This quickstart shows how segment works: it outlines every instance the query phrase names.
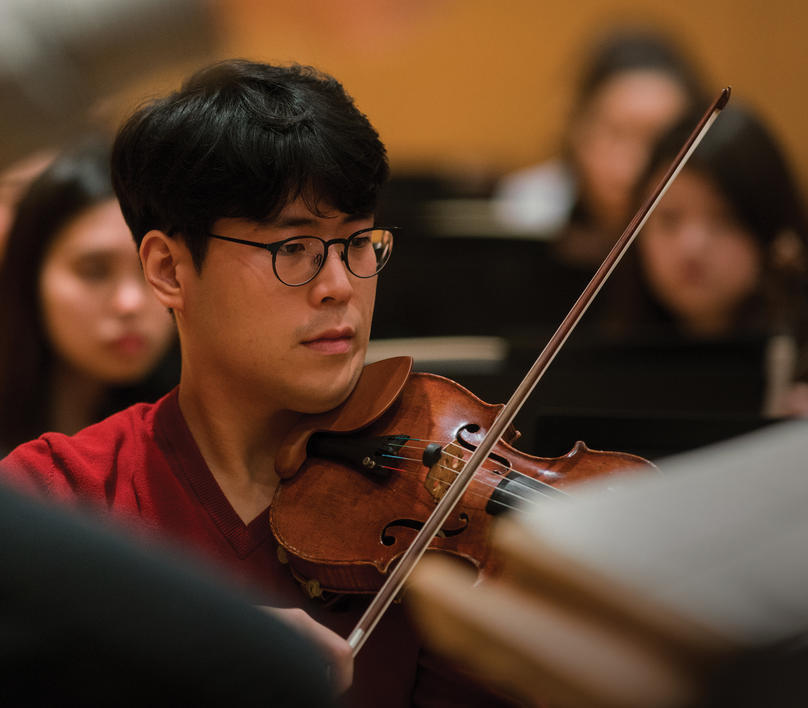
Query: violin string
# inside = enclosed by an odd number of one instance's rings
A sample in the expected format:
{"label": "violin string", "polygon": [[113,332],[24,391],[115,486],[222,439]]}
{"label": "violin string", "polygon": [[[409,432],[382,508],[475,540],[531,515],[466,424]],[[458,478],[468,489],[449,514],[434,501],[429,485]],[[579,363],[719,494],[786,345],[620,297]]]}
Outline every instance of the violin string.
{"label": "violin string", "polygon": [[[503,466],[498,467],[482,467],[479,469],[501,476],[509,470]],[[442,455],[459,462],[464,462],[464,457],[447,452],[442,446]],[[414,445],[404,444],[401,449],[406,448],[412,448],[422,453],[426,449],[427,445],[421,447]],[[404,458],[406,459],[423,464],[422,457],[420,456],[417,458]],[[436,445],[441,443],[434,441]]]}
{"label": "violin string", "polygon": [[[399,459],[415,463],[423,466],[423,461],[422,456],[416,457],[408,457],[400,455],[394,455],[387,453],[383,453],[382,456],[397,459]],[[505,468],[480,467],[482,471],[490,472],[498,476],[503,476],[502,472]],[[449,458],[462,463],[465,460],[460,456],[444,452],[443,455]]]}
{"label": "violin string", "polygon": [[[406,474],[414,474],[414,471],[409,469],[383,465],[379,468]],[[497,504],[510,510],[519,511],[525,511],[522,507],[506,503],[503,501],[497,501]],[[466,492],[470,496],[478,498],[487,498],[487,494],[470,489]],[[526,503],[531,503],[532,499],[519,497],[508,490],[499,490],[504,494],[515,496],[520,500]],[[436,481],[447,488],[452,483],[450,482],[443,480]],[[476,480],[480,486],[491,486],[480,480]]]}
{"label": "violin string", "polygon": [[[417,450],[425,450],[429,444],[440,444],[443,451],[443,454],[456,460],[463,461],[462,457],[453,454],[446,451],[440,441],[431,441],[412,438],[401,447],[411,447]],[[532,480],[537,481],[541,484],[547,484],[527,474],[518,471],[517,469],[503,466],[498,467],[500,468],[492,467],[480,468],[495,474],[502,475],[507,473],[511,473],[517,476]],[[414,440],[427,443],[422,448],[418,446],[408,444]]]}
{"label": "violin string", "polygon": [[[507,489],[501,489],[500,494],[517,498],[515,499],[529,504],[532,500],[528,497],[522,497],[515,493]],[[381,468],[410,475],[415,474],[415,471],[411,469],[390,466],[380,465]],[[477,487],[487,487],[495,491],[496,486],[480,479],[475,480]],[[487,498],[489,493],[469,490],[468,495],[479,498]],[[437,483],[447,488],[451,483],[451,481],[443,480],[438,479]],[[455,471],[442,466],[442,468],[456,475]],[[517,507],[502,503],[503,506],[516,509]]]}
{"label": "violin string", "polygon": [[[510,497],[524,503],[529,504],[535,502],[536,496],[550,496],[559,493],[553,488],[553,492],[545,491],[540,487],[524,483],[520,477],[529,479],[534,482],[533,478],[516,472],[516,477],[508,478],[509,485],[501,489],[498,482],[484,480],[479,478],[475,480],[478,486],[482,486],[494,490],[498,489],[501,495]],[[386,454],[382,456],[423,465],[421,458],[406,457],[399,455]],[[441,468],[456,477],[459,473],[458,471],[441,464]],[[445,453],[447,457],[464,462],[462,457]],[[517,487],[526,492],[527,495],[519,494],[516,490],[509,488],[513,486]],[[449,481],[437,480],[442,484],[448,487]],[[496,471],[489,468],[480,468],[486,471]],[[504,481],[504,476],[498,474]],[[402,448],[408,446],[403,444]]]}
{"label": "violin string", "polygon": [[[527,503],[532,503],[537,496],[549,497],[558,495],[559,490],[541,481],[517,471],[502,467],[497,468],[481,467],[481,470],[489,472],[506,479],[505,472],[509,473],[507,479],[511,484],[516,485],[529,492],[529,496],[521,496],[506,488],[500,489],[501,493],[514,496]],[[417,458],[389,455],[384,455],[412,462],[423,464],[421,458]],[[464,458],[444,451],[443,454],[452,459],[464,463]],[[486,483],[479,479],[479,483],[494,489],[498,487],[497,483]],[[460,472],[443,467],[457,476]],[[406,443],[402,448],[409,447]],[[522,480],[530,480],[529,483]],[[543,487],[547,488],[546,492]],[[417,446],[409,446],[417,448]]]}
{"label": "violin string", "polygon": [[[524,504],[530,504],[535,503],[535,496],[547,496],[547,493],[542,490],[534,490],[533,488],[527,487],[519,481],[513,480],[509,480],[514,484],[528,491],[528,495],[521,495],[510,489],[510,486],[500,489],[499,486],[487,481],[476,479],[477,485],[490,488],[494,490],[498,490],[501,495],[510,497],[517,502]],[[440,468],[456,475],[460,473],[442,464]],[[511,509],[520,509],[520,507],[509,505],[497,500],[498,503]],[[438,481],[448,488],[451,482],[442,480]],[[478,495],[482,496],[479,492]]]}
{"label": "violin string", "polygon": [[[516,469],[506,467],[501,465],[498,467],[490,467],[481,466],[480,470],[495,474],[504,478],[507,474],[510,481],[521,484],[525,488],[530,490],[532,495],[537,494],[545,496],[557,495],[560,490],[547,483],[521,472]],[[400,448],[412,448],[421,451],[425,450],[428,444],[442,444],[438,441],[429,441],[412,438]],[[464,462],[464,458],[445,451],[441,445],[443,455],[460,462]],[[409,444],[412,440],[426,443],[423,447]],[[540,486],[546,486],[551,488],[553,492],[544,492]],[[423,464],[421,459],[405,458],[400,459],[405,459]]]}
{"label": "violin string", "polygon": [[[499,490],[500,494],[513,497],[522,502],[527,503],[532,503],[534,495],[547,495],[547,492],[527,486],[518,480],[513,479],[508,481],[523,488],[532,493],[528,496],[522,496],[506,487]],[[478,486],[486,487],[492,490],[497,490],[499,485],[491,481],[487,481],[477,477],[475,481]],[[382,456],[401,460],[407,462],[411,462],[422,464],[420,458],[408,458],[406,457],[386,454]],[[460,472],[441,464],[441,469],[445,470],[456,477]],[[383,469],[387,469],[409,473],[411,470],[382,466]],[[441,480],[436,480],[441,484],[447,487],[451,484],[451,481]],[[474,494],[481,497],[485,495],[478,492]]]}
{"label": "violin string", "polygon": [[[557,489],[550,492],[546,491],[540,487],[534,487],[527,485],[520,479],[511,478],[507,487],[500,488],[499,484],[478,479],[476,480],[478,485],[487,487],[491,489],[498,490],[500,494],[512,497],[525,504],[531,504],[535,503],[537,497],[543,497],[552,498],[557,493]],[[460,472],[441,464],[441,468],[455,474],[455,478]],[[512,486],[517,487],[527,493],[520,494],[516,491],[511,489]],[[448,486],[451,482],[443,482]]]}

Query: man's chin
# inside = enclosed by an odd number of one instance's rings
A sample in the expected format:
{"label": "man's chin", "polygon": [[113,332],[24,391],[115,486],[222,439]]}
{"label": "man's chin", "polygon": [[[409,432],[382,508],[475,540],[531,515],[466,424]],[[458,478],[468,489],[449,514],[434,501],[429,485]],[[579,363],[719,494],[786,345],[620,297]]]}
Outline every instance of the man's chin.
{"label": "man's chin", "polygon": [[298,412],[311,415],[324,413],[332,410],[343,404],[347,399],[350,394],[352,389],[336,393],[332,395],[315,395],[309,396],[299,407]]}
{"label": "man's chin", "polygon": [[321,413],[332,410],[343,404],[348,398],[355,388],[361,370],[358,372],[342,385],[333,379],[323,382],[322,385],[310,390],[310,395],[306,397],[305,406],[307,410],[302,410],[301,412],[310,414]]}
{"label": "man's chin", "polygon": [[302,372],[298,382],[301,386],[298,390],[298,411],[302,413],[313,414],[326,412],[339,406],[347,399],[354,389],[364,368],[364,353],[355,353],[348,361],[344,360],[338,364],[333,360],[333,366],[326,364]]}

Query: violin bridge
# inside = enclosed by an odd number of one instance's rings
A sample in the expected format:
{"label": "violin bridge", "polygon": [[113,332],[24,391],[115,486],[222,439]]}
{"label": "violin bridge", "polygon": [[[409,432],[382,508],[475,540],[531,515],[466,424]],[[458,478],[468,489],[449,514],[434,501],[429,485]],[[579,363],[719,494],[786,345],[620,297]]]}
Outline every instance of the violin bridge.
{"label": "violin bridge", "polygon": [[436,503],[441,500],[451,484],[461,471],[464,465],[463,448],[454,441],[443,448],[437,460],[429,466],[429,470],[424,480],[424,486]]}

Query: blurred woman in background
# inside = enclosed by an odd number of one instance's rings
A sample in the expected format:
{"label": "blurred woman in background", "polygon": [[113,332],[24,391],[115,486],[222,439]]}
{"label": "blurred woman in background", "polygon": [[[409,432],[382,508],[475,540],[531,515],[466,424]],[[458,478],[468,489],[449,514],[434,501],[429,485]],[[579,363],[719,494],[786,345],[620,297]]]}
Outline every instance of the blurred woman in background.
{"label": "blurred woman in background", "polygon": [[[667,330],[695,342],[747,336],[767,337],[768,400],[764,406],[771,414],[797,413],[787,401],[792,382],[807,375],[804,348],[808,323],[806,255],[808,250],[808,226],[799,191],[783,154],[773,136],[752,112],[732,105],[722,113],[647,222],[628,260],[621,267],[612,307],[606,309],[610,333],[622,337],[646,337]],[[660,179],[699,118],[695,114],[660,138],[638,187],[637,196],[645,196]]]}
{"label": "blurred woman in background", "polygon": [[499,220],[511,230],[541,234],[557,241],[557,257],[563,262],[586,267],[598,265],[627,223],[632,205],[633,190],[655,139],[683,115],[704,102],[696,74],[678,50],[664,38],[647,32],[622,31],[612,35],[596,45],[580,78],[562,149],[561,158],[507,175],[498,186],[495,203]]}
{"label": "blurred woman in background", "polygon": [[47,165],[54,158],[54,151],[49,149],[43,149],[29,155],[0,170],[0,260],[4,251],[6,239],[15,214],[17,203],[31,182]]}
{"label": "blurred woman in background", "polygon": [[172,316],[155,300],[143,277],[136,250],[112,190],[109,175],[108,148],[105,142],[95,137],[58,156],[30,187],[18,204],[0,271],[0,448],[7,450],[46,431],[72,433],[135,401],[156,399],[178,382],[178,363],[172,349],[175,338]]}

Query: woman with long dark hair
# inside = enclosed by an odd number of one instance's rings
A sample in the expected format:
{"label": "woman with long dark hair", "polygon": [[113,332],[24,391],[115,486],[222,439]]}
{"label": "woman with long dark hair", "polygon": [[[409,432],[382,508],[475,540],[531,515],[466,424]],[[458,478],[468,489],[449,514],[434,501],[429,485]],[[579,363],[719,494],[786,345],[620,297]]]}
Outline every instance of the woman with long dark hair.
{"label": "woman with long dark hair", "polygon": [[[648,337],[666,331],[692,341],[711,341],[751,336],[768,338],[769,380],[777,379],[780,403],[770,401],[766,407],[772,412],[786,413],[782,403],[783,388],[808,373],[799,351],[803,349],[808,325],[808,304],[806,288],[806,255],[808,251],[808,228],[802,199],[786,159],[772,134],[752,111],[736,105],[725,109],[649,219],[618,275],[611,307],[606,308],[610,333],[621,338]],[[660,138],[636,192],[640,199],[657,183],[698,119],[693,114]]]}
{"label": "woman with long dark hair", "polygon": [[506,175],[498,186],[496,206],[502,224],[516,231],[542,233],[556,242],[559,261],[589,269],[600,262],[624,227],[630,215],[632,191],[656,139],[683,115],[704,103],[698,77],[687,58],[669,38],[657,32],[627,28],[611,33],[594,44],[577,81],[573,106],[567,121],[559,156],[555,159]]}
{"label": "woman with long dark hair", "polygon": [[8,237],[5,256],[0,271],[0,448],[7,450],[48,430],[71,433],[136,400],[155,399],[178,381],[178,366],[173,362],[170,350],[175,334],[170,314],[160,306],[147,287],[140,268],[137,253],[113,193],[109,177],[109,148],[102,138],[92,137],[60,155],[31,185],[21,200]]}

